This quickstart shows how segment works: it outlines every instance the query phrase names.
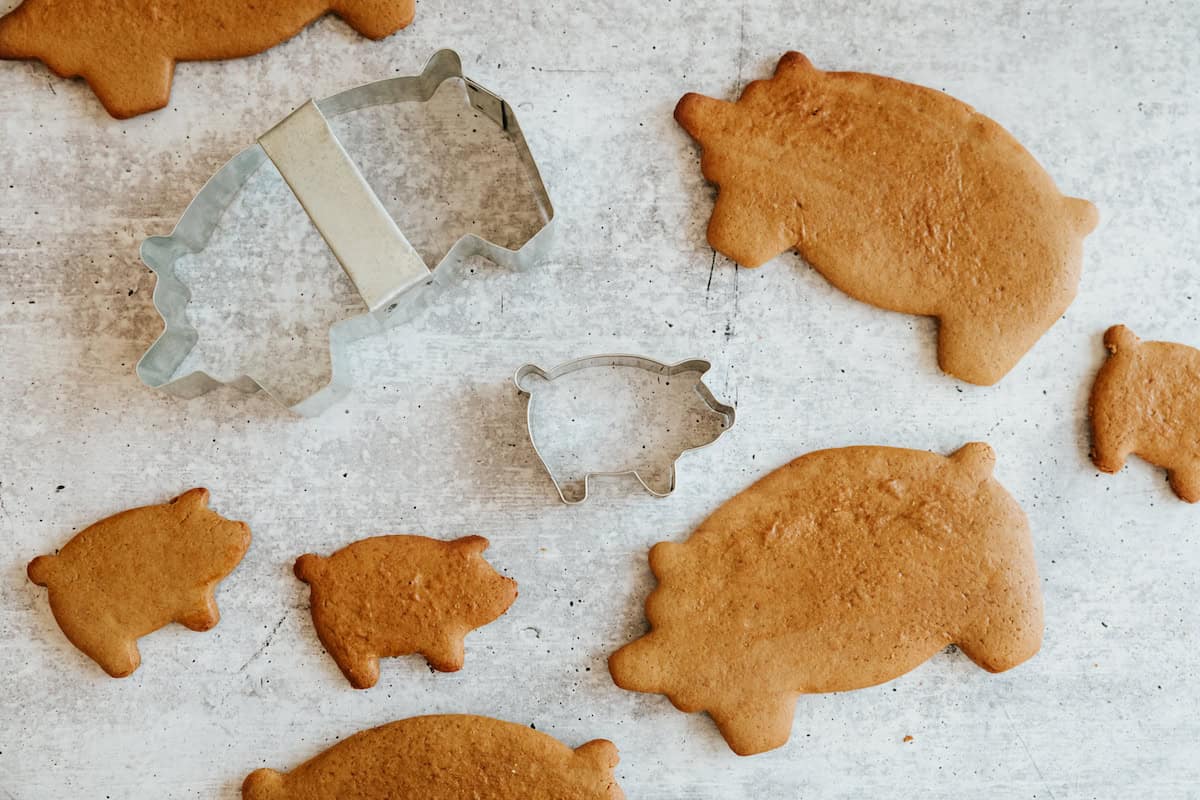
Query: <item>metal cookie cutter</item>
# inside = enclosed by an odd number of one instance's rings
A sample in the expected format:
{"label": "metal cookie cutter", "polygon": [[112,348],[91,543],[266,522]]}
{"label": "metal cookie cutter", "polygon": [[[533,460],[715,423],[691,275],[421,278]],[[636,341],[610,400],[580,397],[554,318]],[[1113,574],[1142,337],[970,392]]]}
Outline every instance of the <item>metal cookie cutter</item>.
{"label": "metal cookie cutter", "polygon": [[[434,289],[472,256],[480,255],[504,267],[521,269],[541,259],[549,244],[554,212],[548,193],[510,104],[464,75],[459,55],[452,50],[435,52],[420,75],[392,78],[354,88],[320,101],[309,101],[221,168],[196,195],[170,236],[149,238],[142,243],[141,258],[158,277],[153,299],[166,328],[137,364],[136,372],[146,385],[186,398],[197,397],[224,384],[202,371],[175,376],[200,337],[185,316],[191,294],[175,273],[177,258],[204,250],[224,212],[252,175],[269,159],[279,171],[361,296],[366,312],[330,327],[331,382],[317,392],[288,408],[303,416],[317,416],[349,391],[350,385],[341,363],[348,343],[406,320],[430,301]],[[441,84],[448,79],[462,79],[472,106],[496,123],[513,140],[525,169],[544,225],[514,251],[471,234],[463,235],[431,270],[398,228],[330,128],[326,118],[378,105],[429,100]],[[262,390],[277,398],[269,387],[247,374],[226,383],[248,393]]]}
{"label": "metal cookie cutter", "polygon": [[[693,359],[671,364],[666,364],[646,357],[622,354],[606,354],[579,358],[559,365],[547,371],[533,364],[522,365],[514,375],[514,382],[519,393],[527,400],[526,423],[532,446],[539,460],[549,475],[562,501],[568,504],[576,504],[587,500],[591,478],[633,475],[648,492],[656,497],[666,497],[674,491],[676,484],[676,464],[683,455],[706,447],[712,444],[734,425],[736,416],[734,407],[719,402],[702,379],[704,374],[712,368],[707,360]],[[698,373],[693,390],[710,410],[723,418],[721,430],[709,442],[682,450],[671,461],[668,488],[664,491],[656,491],[637,469],[586,472],[581,481],[561,481],[537,445],[532,419],[533,405],[528,379],[535,376],[550,382],[576,371],[599,367],[634,367],[665,377],[689,373]]]}

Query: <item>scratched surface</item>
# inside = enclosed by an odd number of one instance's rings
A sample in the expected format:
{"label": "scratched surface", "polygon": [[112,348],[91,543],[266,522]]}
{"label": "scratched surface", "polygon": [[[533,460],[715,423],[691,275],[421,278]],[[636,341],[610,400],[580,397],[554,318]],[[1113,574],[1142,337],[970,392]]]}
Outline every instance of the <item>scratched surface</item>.
{"label": "scratched surface", "polygon": [[[1086,458],[1085,402],[1105,326],[1123,321],[1144,337],[1200,344],[1200,6],[1190,2],[1002,3],[989,10],[951,3],[545,1],[492,4],[421,0],[413,27],[376,44],[327,19],[269,54],[239,62],[180,66],[170,108],[126,123],[110,120],[81,82],[55,79],[41,65],[0,63],[0,794],[0,798],[236,798],[243,775],[262,765],[287,769],[358,729],[431,711],[480,713],[534,725],[572,745],[604,735],[622,750],[618,776],[632,799],[938,797],[1079,798],[1200,796],[1200,602],[1200,509],[1174,500],[1161,472],[1135,460],[1117,477],[1098,475]],[[480,266],[413,323],[353,348],[354,396],[317,421],[295,420],[260,397],[221,391],[187,404],[142,388],[131,368],[161,329],[137,243],[169,230],[197,189],[224,161],[305,99],[385,76],[414,73],[439,46],[460,49],[470,74],[515,105],[562,218],[558,248],[550,261],[524,274]],[[893,683],[856,693],[802,698],[788,746],[748,760],[732,756],[707,718],[677,713],[664,698],[616,690],[604,667],[608,652],[642,633],[649,544],[682,538],[721,501],[788,458],[822,447],[872,442],[948,452],[974,438],[998,449],[997,475],[1030,514],[1047,604],[1046,646],[1031,663],[992,677],[952,650]],[[1064,191],[1097,202],[1103,222],[1088,240],[1080,299],[999,387],[964,386],[936,370],[934,323],[854,303],[791,254],[749,272],[711,254],[702,235],[714,194],[699,176],[697,152],[669,114],[688,89],[728,98],[790,48],[803,49],[819,67],[878,71],[947,90],[1003,123],[1044,163]],[[67,644],[23,567],[99,517],[130,505],[159,502],[192,485],[209,486],[216,509],[249,522],[256,538],[245,561],[219,591],[223,622],[206,635],[171,627],[142,640],[143,667],[130,679],[114,682]],[[739,408],[736,428],[683,466],[676,493],[658,501],[630,483],[600,485],[586,505],[563,507],[529,446],[512,369],[612,350],[713,361],[712,390]],[[506,617],[468,637],[465,670],[434,675],[417,658],[386,661],[378,687],[354,693],[319,646],[307,616],[305,588],[290,575],[293,558],[380,532],[489,536],[489,561],[520,582],[520,598]],[[269,289],[298,290],[284,267],[324,286],[320,304],[345,301],[319,248],[295,237],[261,268],[281,270]],[[363,171],[427,193],[426,183],[387,161]],[[275,299],[262,312],[284,325],[290,303]],[[355,154],[377,150],[356,128]],[[321,305],[306,324],[341,312]]]}

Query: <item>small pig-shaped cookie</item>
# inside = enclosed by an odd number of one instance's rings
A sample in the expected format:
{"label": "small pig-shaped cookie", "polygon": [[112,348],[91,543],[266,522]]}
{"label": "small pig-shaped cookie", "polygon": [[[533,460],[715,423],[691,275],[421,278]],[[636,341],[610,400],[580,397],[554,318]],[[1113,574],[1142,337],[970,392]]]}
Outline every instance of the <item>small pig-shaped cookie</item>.
{"label": "small pig-shaped cookie", "polygon": [[1097,375],[1092,389],[1089,406],[1092,435],[1092,460],[1101,471],[1118,473],[1131,453],[1155,465],[1167,469],[1171,487],[1180,498],[1190,503],[1200,502],[1200,350],[1186,345],[1157,341],[1143,342],[1126,326],[1110,327],[1103,337],[1109,356]]}
{"label": "small pig-shaped cookie", "polygon": [[650,565],[660,584],[645,604],[652,631],[610,656],[609,669],[617,685],[635,691],[663,693],[683,712],[707,711],[734,752],[746,756],[779,747],[789,739],[797,699],[800,694],[846,691],[875,685],[901,676],[953,642],[982,668],[995,673],[1016,666],[1038,652],[1043,630],[1042,601],[1029,528],[1023,511],[991,475],[995,456],[988,445],[972,442],[948,457],[922,451],[880,447],[854,447],[813,452],[781,467],[722,505],[683,543],[658,543],[650,551]]}
{"label": "small pig-shaped cookie", "polygon": [[625,800],[612,772],[619,760],[616,748],[609,740],[592,740],[573,750],[549,735],[519,724],[470,715],[439,715],[410,718],[357,733],[287,773],[262,768],[250,774],[243,783],[242,795],[245,800],[482,800]]}
{"label": "small pig-shaped cookie", "polygon": [[83,76],[112,117],[126,118],[164,107],[168,102],[176,62],[238,58],[256,54],[287,40],[325,13],[335,13],[360,33],[373,39],[383,38],[413,21],[414,0],[145,0],[26,0],[0,20],[0,59],[40,59],[59,77]]}
{"label": "small pig-shaped cookie", "polygon": [[228,520],[208,508],[209,492],[198,487],[165,504],[127,510],[93,524],[72,538],[56,555],[37,556],[27,567],[31,582],[48,588],[51,610],[67,638],[113,677],[127,677],[141,664],[136,640],[175,621],[194,631],[208,631],[220,621],[214,596],[216,585],[237,567],[251,543],[250,529],[244,522]]}
{"label": "small pig-shaped cookie", "polygon": [[517,598],[517,582],[498,574],[482,556],[489,543],[483,536],[469,536],[449,542],[420,536],[390,535],[359,540],[324,558],[311,554],[302,555],[295,563],[295,576],[311,586],[310,601],[314,626],[323,645],[355,689],[374,687],[379,677],[379,658],[421,653],[436,671],[457,671],[463,667],[465,634],[502,616]]}
{"label": "small pig-shaped cookie", "polygon": [[710,245],[744,266],[755,267],[792,248],[835,286],[858,300],[901,313],[931,316],[939,319],[938,356],[942,370],[974,384],[991,385],[1005,375],[1062,314],[1075,297],[1081,272],[1083,238],[1097,225],[1097,211],[1089,201],[1064,196],[1031,154],[1001,126],[960,101],[938,91],[878,75],[817,70],[801,53],[783,55],[772,78],[750,83],[735,103],[689,93],[678,102],[674,118],[703,146],[702,172],[720,190],[707,231]]}

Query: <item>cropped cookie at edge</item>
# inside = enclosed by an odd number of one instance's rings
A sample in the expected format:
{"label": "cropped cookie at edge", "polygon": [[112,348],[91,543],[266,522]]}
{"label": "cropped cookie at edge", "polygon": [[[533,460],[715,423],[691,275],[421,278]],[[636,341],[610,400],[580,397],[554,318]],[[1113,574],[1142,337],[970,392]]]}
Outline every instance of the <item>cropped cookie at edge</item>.
{"label": "cropped cookie at edge", "polygon": [[945,93],[873,74],[818,71],[801,53],[790,52],[781,58],[773,78],[750,83],[735,104],[689,93],[676,105],[675,118],[703,148],[702,175],[720,188],[707,231],[711,246],[745,267],[755,267],[792,248],[834,285],[859,301],[902,313],[939,319],[938,358],[943,371],[974,384],[991,385],[1007,374],[1074,300],[1080,278],[1083,238],[1097,225],[1097,211],[1089,201],[1063,196],[1038,162],[1000,125]]}
{"label": "cropped cookie at edge", "polygon": [[242,790],[243,800],[390,800],[428,798],[446,800],[625,800],[612,772],[620,760],[615,746],[609,740],[595,739],[573,749],[546,734],[519,724],[471,715],[436,715],[409,718],[354,734],[286,774],[269,769],[258,769],[245,779]]}
{"label": "cropped cookie at edge", "polygon": [[681,712],[707,711],[732,749],[741,756],[760,753],[783,745],[789,738],[797,700],[801,694],[847,691],[880,684],[909,672],[953,642],[977,665],[991,672],[1005,671],[1032,657],[1040,648],[1043,629],[1042,599],[1028,523],[1022,509],[992,476],[995,454],[987,444],[971,442],[947,457],[924,451],[879,447],[853,447],[809,453],[774,471],[719,507],[683,544],[660,542],[650,550],[650,566],[659,583],[645,604],[652,631],[611,655],[608,666],[615,683],[625,689],[665,694]]}
{"label": "cropped cookie at edge", "polygon": [[93,524],[73,537],[56,555],[37,556],[28,566],[28,579],[49,589],[50,608],[67,638],[113,677],[127,677],[140,666],[138,639],[175,621],[194,631],[208,631],[220,621],[214,595],[217,584],[236,568],[251,544],[250,528],[243,522],[228,520],[208,508],[209,492],[197,487],[167,503],[127,510]]}
{"label": "cropped cookie at edge", "polygon": [[1200,501],[1200,349],[1181,344],[1156,341],[1143,342],[1127,327],[1117,324],[1106,331],[1103,342],[1110,355],[1096,376],[1089,401],[1089,412],[1092,437],[1091,459],[1102,472],[1116,473],[1123,467],[1127,457],[1132,454],[1167,470],[1171,487],[1178,497],[1189,503]]}
{"label": "cropped cookie at edge", "polygon": [[25,0],[0,20],[0,59],[38,59],[59,77],[83,77],[111,116],[124,119],[167,106],[177,61],[221,60],[256,55],[289,39],[325,13],[334,13],[362,35],[374,39],[383,38],[410,24],[415,12],[415,0],[261,0],[255,4],[237,0],[123,0],[111,3],[100,0]]}
{"label": "cropped cookie at edge", "polygon": [[449,672],[460,670],[464,663],[464,637],[473,630],[495,620],[506,612],[517,597],[517,582],[498,574],[482,556],[489,541],[477,535],[446,542],[419,536],[393,535],[361,539],[324,558],[308,553],[295,561],[295,576],[311,586],[310,601],[314,626],[323,645],[355,689],[374,687],[379,677],[379,658],[421,653],[435,670]]}

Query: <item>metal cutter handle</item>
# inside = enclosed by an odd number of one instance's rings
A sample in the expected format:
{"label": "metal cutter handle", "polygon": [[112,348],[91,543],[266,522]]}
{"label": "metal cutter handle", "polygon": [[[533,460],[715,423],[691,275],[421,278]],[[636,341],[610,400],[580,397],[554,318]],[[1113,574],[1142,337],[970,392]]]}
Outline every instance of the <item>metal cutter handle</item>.
{"label": "metal cutter handle", "polygon": [[430,278],[431,272],[420,255],[402,233],[347,153],[315,102],[309,101],[261,137],[258,142],[281,174],[341,265],[372,314],[394,310],[401,294]]}

